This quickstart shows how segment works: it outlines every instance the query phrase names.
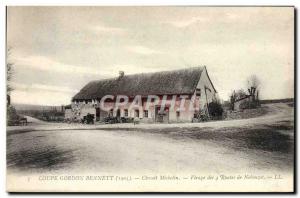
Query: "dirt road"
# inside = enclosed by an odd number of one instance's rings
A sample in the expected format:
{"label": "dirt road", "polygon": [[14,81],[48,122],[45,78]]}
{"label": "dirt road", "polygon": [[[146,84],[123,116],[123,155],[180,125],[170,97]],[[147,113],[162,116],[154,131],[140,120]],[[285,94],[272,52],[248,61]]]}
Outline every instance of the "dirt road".
{"label": "dirt road", "polygon": [[269,108],[269,113],[261,117],[241,120],[236,120],[200,123],[172,124],[148,124],[136,126],[127,124],[113,125],[101,125],[95,126],[77,125],[73,126],[65,124],[59,125],[44,125],[28,126],[21,130],[17,127],[8,128],[7,145],[7,160],[9,172],[24,171],[33,173],[46,172],[64,173],[107,172],[120,173],[124,172],[131,173],[154,173],[163,172],[173,173],[196,172],[217,173],[232,172],[236,173],[241,172],[276,172],[280,171],[289,172],[293,169],[294,128],[293,123],[293,108],[285,104],[271,104]]}
{"label": "dirt road", "polygon": [[184,127],[194,127],[201,128],[210,127],[214,128],[231,127],[246,127],[254,125],[255,126],[262,124],[275,123],[279,121],[294,121],[294,111],[293,107],[289,106],[285,103],[276,103],[270,104],[263,105],[266,109],[267,113],[264,115],[258,117],[247,119],[230,120],[216,121],[197,123],[187,123],[169,124],[165,123],[157,124],[147,124],[133,125],[132,123],[112,124],[102,124],[88,125],[78,124],[56,123],[50,123],[38,120],[34,118],[28,117],[32,122],[27,126],[13,126],[7,128],[7,132],[22,130],[28,131],[39,130],[68,130],[72,129],[76,130],[81,129],[108,129],[106,128],[117,129],[132,128],[151,129],[155,128],[159,129],[163,128]]}

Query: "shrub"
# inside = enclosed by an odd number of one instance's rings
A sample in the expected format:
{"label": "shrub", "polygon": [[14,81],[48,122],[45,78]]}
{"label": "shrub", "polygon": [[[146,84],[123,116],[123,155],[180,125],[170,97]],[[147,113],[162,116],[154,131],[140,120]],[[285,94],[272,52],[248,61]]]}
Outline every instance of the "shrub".
{"label": "shrub", "polygon": [[20,117],[17,113],[15,108],[12,106],[8,106],[7,109],[7,125],[10,126],[19,124],[20,118]]}
{"label": "shrub", "polygon": [[239,106],[239,107],[241,110],[248,109],[249,109],[250,105],[250,102],[246,100],[244,101],[242,101]]}
{"label": "shrub", "polygon": [[221,119],[223,114],[223,108],[221,104],[219,103],[221,102],[216,101],[212,101],[214,102],[209,103],[208,107],[209,111],[209,115],[210,115],[212,119]]}
{"label": "shrub", "polygon": [[243,101],[240,105],[240,109],[244,110],[245,109],[253,109],[258,107],[259,105],[259,101],[250,101],[247,100]]}

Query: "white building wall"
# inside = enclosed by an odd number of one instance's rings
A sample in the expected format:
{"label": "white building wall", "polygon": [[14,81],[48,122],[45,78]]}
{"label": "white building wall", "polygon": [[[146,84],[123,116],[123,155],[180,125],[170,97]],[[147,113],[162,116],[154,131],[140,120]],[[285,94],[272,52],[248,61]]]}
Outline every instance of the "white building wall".
{"label": "white building wall", "polygon": [[[206,104],[212,102],[216,97],[216,93],[214,89],[212,84],[211,83],[207,74],[206,67],[202,72],[201,77],[196,88],[201,89],[200,104],[200,108],[202,109],[206,108]],[[211,93],[207,88],[206,90],[206,95],[205,93],[205,86],[211,90]],[[206,101],[206,96],[207,94],[207,99]]]}

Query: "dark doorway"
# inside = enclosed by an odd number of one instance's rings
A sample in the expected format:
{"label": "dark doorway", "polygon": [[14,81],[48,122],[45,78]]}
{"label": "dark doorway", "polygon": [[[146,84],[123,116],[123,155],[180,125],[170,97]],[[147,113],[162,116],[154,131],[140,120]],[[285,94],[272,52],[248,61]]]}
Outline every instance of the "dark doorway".
{"label": "dark doorway", "polygon": [[120,109],[117,109],[116,117],[117,117],[118,122],[120,122],[121,114],[120,113]]}
{"label": "dark doorway", "polygon": [[139,110],[135,110],[135,117],[139,118]]}
{"label": "dark doorway", "polygon": [[100,121],[100,108],[96,108],[96,121]]}
{"label": "dark doorway", "polygon": [[164,109],[161,109],[161,106],[155,106],[155,122],[168,123],[169,121],[169,107],[165,107]]}

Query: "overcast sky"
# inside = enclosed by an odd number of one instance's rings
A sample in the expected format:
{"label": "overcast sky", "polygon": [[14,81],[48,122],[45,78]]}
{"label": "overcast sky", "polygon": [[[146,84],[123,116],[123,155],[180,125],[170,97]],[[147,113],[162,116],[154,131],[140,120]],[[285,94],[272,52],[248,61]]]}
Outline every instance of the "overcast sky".
{"label": "overcast sky", "polygon": [[212,81],[221,99],[226,100],[233,89],[245,88],[247,75],[256,74],[261,82],[261,98],[266,99],[293,97],[294,53],[294,8],[266,7],[256,7],[252,8],[242,7],[231,8],[227,7],[82,7],[8,7],[7,22],[7,44],[13,48],[9,59],[15,63],[14,70],[13,85],[15,89],[12,93],[12,102],[17,103],[52,105],[69,104],[72,96],[91,80],[116,77],[119,70],[123,70],[127,74],[178,69],[205,65]]}

